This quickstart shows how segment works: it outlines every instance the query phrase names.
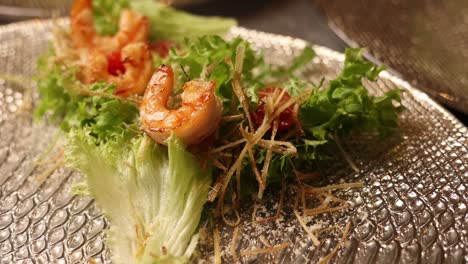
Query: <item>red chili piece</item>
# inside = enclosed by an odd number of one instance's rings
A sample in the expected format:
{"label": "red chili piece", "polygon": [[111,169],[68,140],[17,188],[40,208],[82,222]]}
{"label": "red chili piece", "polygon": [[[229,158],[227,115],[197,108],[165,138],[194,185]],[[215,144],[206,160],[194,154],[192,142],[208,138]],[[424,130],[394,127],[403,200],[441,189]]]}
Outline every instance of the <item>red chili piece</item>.
{"label": "red chili piece", "polygon": [[117,76],[121,74],[124,74],[126,69],[121,59],[121,51],[117,51],[113,52],[107,56],[108,63],[108,67],[107,69],[109,73],[115,76]]}
{"label": "red chili piece", "polygon": [[[253,120],[257,126],[261,125],[265,116],[265,98],[274,94],[276,89],[278,94],[284,93],[283,94],[279,102],[279,105],[285,104],[291,98],[289,94],[281,88],[267,87],[258,92],[259,100],[258,106],[257,110],[252,113]],[[283,131],[287,130],[294,125],[295,121],[295,116],[294,118],[293,110],[294,106],[292,105],[285,109],[279,116],[278,131]]]}

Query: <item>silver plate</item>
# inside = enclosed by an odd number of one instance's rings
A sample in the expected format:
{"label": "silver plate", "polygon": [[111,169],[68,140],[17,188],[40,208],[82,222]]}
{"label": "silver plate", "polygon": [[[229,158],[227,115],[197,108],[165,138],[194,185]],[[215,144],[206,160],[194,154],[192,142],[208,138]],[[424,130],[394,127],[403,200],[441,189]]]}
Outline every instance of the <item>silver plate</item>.
{"label": "silver plate", "polygon": [[[332,180],[343,178],[347,181],[364,181],[366,187],[341,193],[354,205],[350,210],[310,219],[309,224],[342,225],[351,221],[352,227],[348,241],[333,259],[332,263],[461,263],[468,262],[467,243],[468,236],[467,205],[468,169],[467,128],[425,94],[413,88],[407,83],[384,72],[377,84],[368,84],[372,93],[379,94],[391,88],[401,87],[409,91],[403,94],[403,104],[408,108],[401,116],[399,132],[383,141],[370,135],[353,135],[345,143],[345,147],[360,168],[360,173],[352,173],[347,167],[336,163],[322,172]],[[24,99],[22,86],[0,78],[0,263],[82,263],[92,257],[99,263],[110,263],[110,253],[105,244],[105,230],[109,224],[91,199],[71,194],[70,184],[80,180],[80,174],[61,167],[43,182],[37,181],[41,171],[32,161],[49,145],[58,129],[32,121],[31,114],[20,110]],[[314,247],[292,214],[292,199],[287,199],[281,217],[275,222],[264,225],[251,226],[250,217],[252,206],[248,205],[242,210],[243,222],[236,248],[237,253],[244,250],[264,247],[259,238],[263,237],[272,244],[289,242],[292,246],[275,253],[241,258],[241,262],[280,263],[316,262],[330,252],[339,239],[340,233],[325,235],[319,247]],[[47,49],[50,38],[51,21],[26,22],[0,27],[0,73],[30,77],[34,75],[36,58]],[[301,40],[234,27],[229,35],[242,37],[252,42],[255,48],[264,50],[268,62],[278,64],[288,63],[307,43]],[[343,55],[315,45],[318,56],[306,70],[304,76],[314,81],[335,76],[341,67]],[[232,227],[220,226],[225,263],[233,262],[230,252]],[[202,258],[209,260],[214,252],[209,242],[200,246]],[[261,214],[265,216],[275,211],[267,205]],[[286,193],[295,192],[292,185]],[[277,191],[273,190],[269,193],[274,198]],[[59,22],[66,25],[66,19]]]}

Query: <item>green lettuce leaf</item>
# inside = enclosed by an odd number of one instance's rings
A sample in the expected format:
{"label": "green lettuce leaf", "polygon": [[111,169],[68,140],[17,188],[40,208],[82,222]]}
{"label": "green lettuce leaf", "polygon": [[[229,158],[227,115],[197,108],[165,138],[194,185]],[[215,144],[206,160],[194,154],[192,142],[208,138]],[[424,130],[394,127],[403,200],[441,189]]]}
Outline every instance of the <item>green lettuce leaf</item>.
{"label": "green lettuce leaf", "polygon": [[90,193],[111,223],[108,233],[108,244],[112,252],[113,263],[181,263],[186,262],[194,250],[197,240],[196,232],[204,205],[207,199],[211,178],[210,172],[202,170],[195,158],[184,147],[180,140],[173,137],[169,138],[167,147],[155,144],[148,136],[140,136],[130,141],[123,139],[98,145],[95,137],[91,136],[89,129],[77,129],[69,132],[66,157],[68,163],[86,175],[85,183],[87,187],[80,186],[79,190],[85,190]]}
{"label": "green lettuce leaf", "polygon": [[75,69],[71,68],[65,69],[59,65],[47,65],[47,59],[54,53],[49,53],[38,60],[38,68],[39,74],[36,79],[41,99],[35,109],[35,115],[36,119],[46,118],[52,122],[58,122],[62,130],[66,132],[81,127],[89,127],[93,136],[97,139],[99,143],[118,138],[125,134],[130,137],[138,133],[138,109],[136,105],[112,98],[103,96],[88,96],[80,95],[78,89],[85,89],[91,91],[98,91],[102,93],[112,94],[113,90],[115,86],[102,81],[93,84],[86,87],[75,78]]}
{"label": "green lettuce leaf", "polygon": [[[241,77],[244,90],[246,95],[254,108],[258,100],[257,92],[266,86],[268,82],[273,82],[282,87],[290,86],[288,83],[290,78],[294,78],[294,73],[308,63],[314,58],[315,54],[312,48],[306,47],[293,61],[290,67],[275,67],[266,63],[263,54],[256,52],[247,41],[238,37],[231,40],[226,40],[216,35],[206,35],[198,38],[188,39],[183,42],[178,49],[172,49],[169,57],[165,63],[170,64],[176,69],[183,68],[183,74],[179,74],[179,83],[183,83],[190,79],[195,79],[204,78],[210,80],[215,80],[217,86],[215,90],[217,97],[223,101],[225,112],[233,113],[233,107],[237,112],[242,110],[237,108],[238,102],[233,99],[232,81],[237,47],[241,45],[245,47],[245,53]],[[287,80],[277,78],[278,75],[289,78]],[[206,69],[214,66],[210,72]]]}
{"label": "green lettuce leaf", "polygon": [[[74,119],[70,116],[74,115],[73,111],[77,110],[78,106],[78,101],[81,97],[76,93],[64,87],[71,87],[76,81],[74,69],[63,70],[61,67],[55,65],[50,67],[47,60],[54,54],[50,50],[49,52],[40,57],[37,64],[37,69],[39,74],[36,78],[38,90],[41,96],[41,99],[35,109],[34,115],[37,120],[47,115],[50,121],[55,122],[60,122],[64,120]],[[60,124],[63,130],[68,131],[70,126],[66,120]]]}
{"label": "green lettuce leaf", "polygon": [[231,27],[235,26],[237,23],[234,19],[215,17],[207,17],[194,15],[181,11],[175,9],[171,7],[155,1],[149,0],[140,0],[138,1],[131,1],[130,6],[133,10],[137,11],[148,17],[150,21],[150,38],[153,40],[170,40],[180,42],[187,38],[193,38],[205,35],[225,35]]}
{"label": "green lettuce leaf", "polygon": [[121,11],[125,8],[129,8],[129,0],[93,0],[94,21],[95,27],[98,33],[102,35],[114,35],[118,30],[120,15]]}
{"label": "green lettuce leaf", "polygon": [[329,140],[331,135],[336,132],[345,131],[350,131],[355,128],[379,131],[383,135],[387,134],[397,127],[398,123],[398,113],[405,109],[400,105],[396,105],[393,103],[400,103],[400,97],[401,89],[392,90],[387,92],[382,96],[371,96],[362,82],[363,79],[374,81],[383,68],[363,59],[362,54],[362,49],[347,49],[343,72],[336,79],[332,80],[327,88],[312,93],[310,97],[300,108],[300,119],[305,129],[312,134],[314,138],[320,141]]}
{"label": "green lettuce leaf", "polygon": [[217,17],[207,17],[194,15],[178,10],[154,0],[140,0],[136,1],[122,0],[112,1],[114,0],[93,0],[94,20],[96,29],[100,34],[107,35],[114,35],[118,30],[121,9],[130,8],[148,17],[150,21],[150,37],[152,41],[161,40],[170,40],[180,42],[187,38],[193,38],[209,34],[220,35],[225,35],[231,27],[235,26],[237,23],[234,19]]}
{"label": "green lettuce leaf", "polygon": [[299,55],[295,58],[294,59],[290,67],[287,68],[288,73],[293,73],[293,72],[302,68],[308,63],[312,62],[311,61],[316,55],[315,51],[310,47],[305,47]]}

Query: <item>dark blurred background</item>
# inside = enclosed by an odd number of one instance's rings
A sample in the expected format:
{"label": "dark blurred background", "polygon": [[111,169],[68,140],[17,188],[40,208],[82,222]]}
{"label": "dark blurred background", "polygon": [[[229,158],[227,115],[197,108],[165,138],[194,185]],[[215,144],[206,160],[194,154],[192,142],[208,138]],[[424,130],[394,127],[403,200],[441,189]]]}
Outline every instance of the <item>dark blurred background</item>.
{"label": "dark blurred background", "polygon": [[[196,14],[229,16],[237,19],[240,25],[248,28],[305,39],[311,43],[321,45],[342,52],[348,45],[368,47],[368,56],[375,61],[381,61],[390,66],[391,70],[432,96],[446,107],[466,125],[468,121],[468,86],[468,72],[465,68],[466,60],[458,60],[447,55],[458,48],[450,45],[427,45],[421,41],[433,43],[444,42],[446,38],[458,45],[468,44],[468,1],[464,0],[437,1],[427,0],[357,0],[353,1],[343,0],[175,0],[177,7]],[[0,24],[41,17],[50,17],[55,14],[66,15],[71,1],[45,0],[0,0]],[[457,15],[464,18],[463,24],[453,20]],[[431,34],[438,29],[446,33],[441,35]],[[431,25],[428,21],[432,23],[432,28],[423,28],[417,24]],[[459,28],[448,27],[443,29],[444,25],[457,24]],[[467,74],[462,76],[453,75],[459,72]],[[457,62],[456,68],[450,66]],[[437,55],[445,60],[436,59]],[[457,6],[456,2],[465,3]],[[418,41],[418,34],[423,37]],[[461,38],[467,42],[457,41]],[[432,49],[438,49],[436,54]],[[415,56],[413,50],[418,51]],[[451,2],[450,6],[444,3]],[[464,81],[466,76],[466,86]]]}
{"label": "dark blurred background", "polygon": [[[210,15],[227,16],[236,18],[241,26],[259,30],[302,38],[313,43],[329,47],[339,51],[344,51],[345,43],[338,38],[329,28],[323,15],[319,13],[318,9],[314,7],[312,0],[202,0],[174,0],[178,8],[194,13],[204,15]],[[61,1],[57,0],[0,0],[0,23],[6,23],[40,17],[49,17],[55,14],[67,15],[72,0]]]}

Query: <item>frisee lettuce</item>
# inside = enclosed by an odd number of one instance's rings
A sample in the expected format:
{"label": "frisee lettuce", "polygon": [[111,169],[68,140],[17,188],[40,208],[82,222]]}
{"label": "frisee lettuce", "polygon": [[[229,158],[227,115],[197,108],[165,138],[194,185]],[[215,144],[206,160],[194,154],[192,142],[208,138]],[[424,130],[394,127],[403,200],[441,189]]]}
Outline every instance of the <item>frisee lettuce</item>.
{"label": "frisee lettuce", "polygon": [[[362,56],[362,49],[357,48],[345,50],[345,58],[343,70],[336,78],[330,81],[328,87],[322,87],[322,83],[315,87],[309,98],[300,106],[299,118],[305,133],[303,137],[295,142],[298,153],[296,157],[289,157],[294,167],[286,165],[282,171],[287,175],[293,175],[293,170],[310,171],[314,169],[316,161],[330,159],[329,155],[336,142],[336,136],[342,137],[354,130],[377,132],[383,137],[388,135],[398,127],[398,114],[405,109],[401,104],[401,94],[404,90],[398,89],[391,90],[380,96],[371,96],[364,85],[362,80],[376,81],[379,74],[384,68],[365,60]],[[293,80],[290,85],[293,89],[297,89],[298,81]]]}
{"label": "frisee lettuce", "polygon": [[[376,130],[382,135],[386,135],[396,128],[398,123],[398,115],[404,108],[400,103],[400,97],[401,89],[390,90],[382,96],[371,96],[362,82],[363,78],[374,82],[383,68],[363,59],[362,54],[362,49],[347,49],[345,53],[345,59],[343,71],[336,79],[332,80],[327,88],[323,89],[317,89],[300,108],[300,119],[305,129],[312,134],[315,139],[321,141],[330,140],[333,133],[343,131],[350,131],[356,128],[372,130]],[[398,102],[398,106],[393,104]]]}
{"label": "frisee lettuce", "polygon": [[[404,90],[398,89],[391,90],[380,96],[371,96],[363,83],[363,80],[375,81],[383,68],[365,60],[362,56],[362,49],[346,49],[344,67],[340,75],[329,82],[328,86],[322,88],[323,82],[316,86],[310,84],[299,77],[289,74],[289,80],[280,87],[284,88],[292,95],[301,94],[306,88],[313,87],[310,96],[299,108],[299,121],[305,131],[301,136],[290,140],[298,150],[295,156],[273,153],[267,176],[267,185],[281,182],[282,177],[292,177],[295,171],[316,171],[317,161],[331,159],[330,153],[335,146],[336,136],[342,137],[354,130],[377,132],[382,136],[386,136],[398,127],[398,114],[405,109],[401,104],[401,94]],[[242,186],[247,186],[250,192],[255,192],[249,186],[255,186],[253,171],[250,161],[246,158],[243,163],[242,176]],[[254,148],[257,167],[262,168],[265,159],[266,151],[260,148]],[[300,61],[300,57],[308,57],[306,51],[294,61]],[[251,194],[244,190],[242,194]],[[294,62],[292,68],[296,67]]]}
{"label": "frisee lettuce", "polygon": [[38,59],[37,65],[38,75],[36,78],[38,92],[42,96],[34,111],[34,115],[37,120],[47,115],[51,122],[61,122],[60,125],[63,130],[67,131],[70,129],[72,121],[72,115],[76,115],[69,110],[77,110],[78,108],[79,95],[68,91],[67,87],[71,87],[76,81],[75,74],[76,76],[75,70],[70,68],[70,69],[65,70],[57,65],[50,65],[48,61],[49,58],[54,55],[53,51],[51,50]]}
{"label": "frisee lettuce", "polygon": [[[246,83],[253,84],[245,86],[252,90],[258,89],[263,83],[263,76],[253,73],[253,69],[266,69],[267,67],[262,56],[256,54],[250,47],[247,41],[240,38],[236,38],[230,41],[227,41],[216,35],[207,35],[191,40],[186,40],[178,50],[172,49],[167,63],[172,64],[177,70],[180,66],[182,73],[179,74],[179,87],[188,80],[202,78],[215,81],[217,86],[215,90],[216,95],[224,102],[224,111],[230,111],[233,96],[232,83],[234,68],[232,63],[235,59],[237,45],[244,45],[246,48],[246,53],[243,71],[243,77]],[[211,72],[206,69],[210,67],[214,67]],[[254,96],[255,92],[251,92],[250,94]]]}
{"label": "frisee lettuce", "polygon": [[90,193],[111,223],[108,233],[108,244],[111,250],[113,263],[182,263],[187,261],[195,248],[197,237],[193,235],[197,230],[203,208],[206,201],[211,181],[211,172],[207,169],[203,170],[193,155],[187,152],[180,140],[174,137],[169,138],[167,147],[155,144],[148,136],[141,135],[129,141],[126,137],[104,144],[99,144],[89,128],[74,129],[69,132],[66,153],[67,163],[86,174],[85,187],[80,184],[80,190]]}
{"label": "frisee lettuce", "polygon": [[82,89],[111,95],[115,86],[102,81],[93,84],[85,87],[75,78],[75,68],[64,68],[59,65],[50,65],[46,59],[54,53],[50,53],[40,59],[38,63],[38,70],[39,74],[37,78],[38,91],[41,95],[41,99],[35,109],[35,115],[36,119],[46,117],[52,122],[58,122],[62,130],[67,132],[74,128],[89,127],[91,133],[100,143],[112,140],[123,135],[130,137],[137,133],[138,129],[137,119],[138,117],[138,108],[133,104],[125,102],[121,100],[103,96],[93,96],[83,95],[78,91]]}
{"label": "frisee lettuce", "polygon": [[294,78],[298,70],[308,63],[315,57],[315,53],[312,48],[306,46],[303,50],[293,61],[289,67],[278,67],[273,65],[267,64],[262,54],[254,50],[247,41],[239,37],[234,38],[231,40],[226,40],[216,35],[206,35],[198,38],[190,39],[186,39],[177,50],[172,48],[169,58],[163,62],[172,65],[176,69],[181,68],[179,76],[179,82],[178,87],[182,87],[182,84],[188,80],[202,78],[215,81],[217,85],[215,90],[217,97],[223,101],[225,113],[229,112],[233,115],[233,110],[240,113],[242,109],[238,108],[238,102],[233,99],[232,81],[234,70],[233,62],[235,61],[237,47],[242,44],[245,48],[245,54],[242,73],[242,82],[245,93],[251,105],[255,107],[258,100],[257,92],[270,82],[275,82],[279,85],[287,85],[290,78]]}

